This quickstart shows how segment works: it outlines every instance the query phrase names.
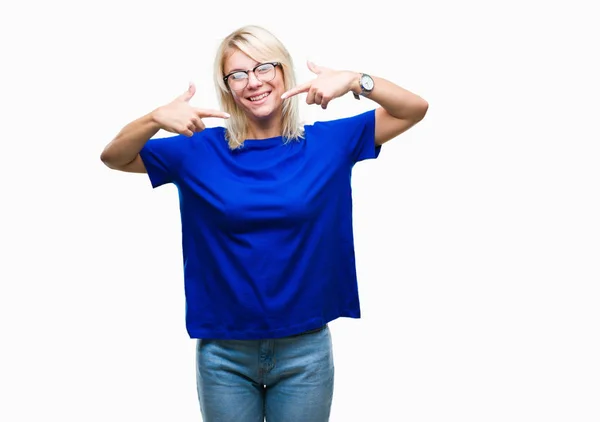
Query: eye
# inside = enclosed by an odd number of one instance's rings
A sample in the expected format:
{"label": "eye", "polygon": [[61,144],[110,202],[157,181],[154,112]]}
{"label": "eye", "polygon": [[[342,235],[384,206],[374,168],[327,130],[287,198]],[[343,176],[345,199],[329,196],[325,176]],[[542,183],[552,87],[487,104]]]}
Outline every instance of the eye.
{"label": "eye", "polygon": [[273,65],[269,64],[262,64],[264,65],[260,65],[255,71],[262,74],[270,72],[273,68]]}
{"label": "eye", "polygon": [[232,80],[241,80],[246,79],[248,75],[244,72],[236,72],[232,74],[228,77]]}

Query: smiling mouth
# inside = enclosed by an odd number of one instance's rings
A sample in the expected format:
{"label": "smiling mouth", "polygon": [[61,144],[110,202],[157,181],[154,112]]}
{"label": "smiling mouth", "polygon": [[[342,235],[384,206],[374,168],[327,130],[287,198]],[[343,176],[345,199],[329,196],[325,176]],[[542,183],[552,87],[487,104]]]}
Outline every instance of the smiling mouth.
{"label": "smiling mouth", "polygon": [[270,92],[266,92],[262,94],[257,96],[249,97],[248,99],[253,102],[258,101],[259,101],[265,98],[269,95],[270,95]]}

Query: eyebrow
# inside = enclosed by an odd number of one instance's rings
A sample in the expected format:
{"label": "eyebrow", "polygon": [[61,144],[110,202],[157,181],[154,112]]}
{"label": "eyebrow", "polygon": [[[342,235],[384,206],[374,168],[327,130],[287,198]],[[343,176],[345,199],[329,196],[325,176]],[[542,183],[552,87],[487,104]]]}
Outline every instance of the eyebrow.
{"label": "eyebrow", "polygon": [[[234,68],[224,74],[228,74],[239,71],[244,71],[244,72],[249,69],[236,68]],[[257,66],[264,63],[258,62],[255,63],[250,69],[252,69]]]}

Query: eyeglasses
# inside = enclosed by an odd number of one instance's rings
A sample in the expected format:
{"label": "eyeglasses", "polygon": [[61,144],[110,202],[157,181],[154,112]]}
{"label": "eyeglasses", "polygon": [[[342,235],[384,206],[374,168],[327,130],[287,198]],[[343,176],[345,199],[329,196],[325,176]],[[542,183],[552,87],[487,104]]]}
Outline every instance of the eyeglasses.
{"label": "eyeglasses", "polygon": [[239,70],[230,73],[223,78],[225,82],[232,90],[237,91],[243,90],[247,86],[250,72],[252,72],[259,81],[268,82],[274,79],[276,75],[276,67],[282,65],[278,62],[270,62],[268,63],[262,63],[250,70],[243,71]]}

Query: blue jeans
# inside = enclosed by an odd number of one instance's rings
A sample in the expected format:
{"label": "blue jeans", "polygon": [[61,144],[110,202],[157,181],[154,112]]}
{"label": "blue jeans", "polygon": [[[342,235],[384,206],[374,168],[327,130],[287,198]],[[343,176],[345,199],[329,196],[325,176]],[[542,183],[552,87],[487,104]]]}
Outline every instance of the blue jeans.
{"label": "blue jeans", "polygon": [[334,373],[331,333],[327,325],[321,329],[283,338],[259,340],[222,340],[198,339],[196,352],[198,397],[204,422],[263,422],[266,417],[266,422],[328,422],[333,397]]}

